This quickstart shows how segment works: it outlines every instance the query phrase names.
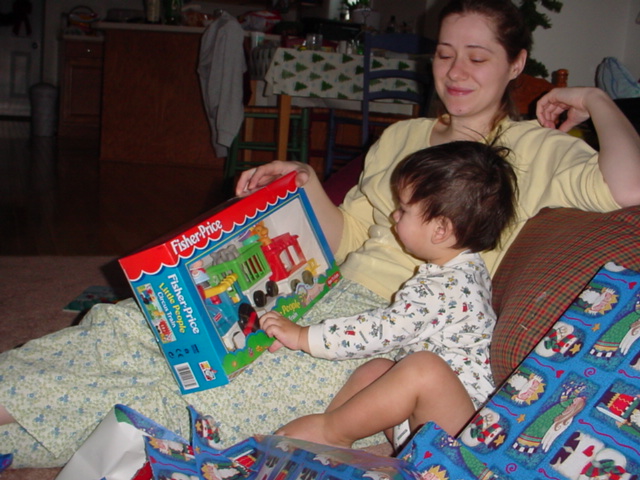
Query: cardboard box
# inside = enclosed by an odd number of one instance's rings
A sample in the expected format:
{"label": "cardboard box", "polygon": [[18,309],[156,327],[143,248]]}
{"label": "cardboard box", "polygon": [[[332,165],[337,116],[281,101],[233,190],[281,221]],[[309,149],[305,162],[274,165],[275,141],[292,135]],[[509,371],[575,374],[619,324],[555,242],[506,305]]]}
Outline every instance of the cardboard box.
{"label": "cardboard box", "polygon": [[160,429],[158,436],[152,433],[144,438],[148,461],[153,479],[158,480],[167,478],[176,479],[205,480],[217,479],[236,480],[240,479],[249,480],[420,480],[469,477],[442,477],[422,475],[409,463],[401,459],[377,455],[361,450],[334,447],[281,436],[271,435],[251,437],[226,449],[221,449],[221,435],[214,418],[189,407],[192,425],[190,442],[175,441],[171,438],[160,438],[164,432]]}
{"label": "cardboard box", "polygon": [[258,326],[258,317],[273,309],[295,322],[340,279],[340,273],[303,189],[297,188],[293,172],[246,197],[229,201],[174,235],[170,235],[139,252],[121,259],[120,264],[149,323],[183,393],[195,392],[226,384],[265,350],[273,342]]}

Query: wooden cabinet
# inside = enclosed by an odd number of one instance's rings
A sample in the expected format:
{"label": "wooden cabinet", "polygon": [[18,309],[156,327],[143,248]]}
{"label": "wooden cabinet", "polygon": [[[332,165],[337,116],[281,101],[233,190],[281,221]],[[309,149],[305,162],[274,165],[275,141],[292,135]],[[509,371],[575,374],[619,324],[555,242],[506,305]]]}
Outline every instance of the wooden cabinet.
{"label": "wooden cabinet", "polygon": [[[122,162],[152,165],[201,167],[222,170],[224,158],[217,158],[211,143],[211,132],[205,111],[197,69],[202,29],[186,27],[98,23],[105,33],[102,115],[100,146],[101,162]],[[315,121],[311,133],[310,145],[314,152],[311,162],[320,172],[322,160],[315,151],[323,149],[326,141],[326,129]],[[253,138],[265,141],[275,141],[277,124],[273,119],[253,123]],[[265,161],[275,158],[275,153],[270,152]],[[253,152],[262,160],[262,152]]]}
{"label": "wooden cabinet", "polygon": [[62,39],[61,46],[59,121],[58,132],[58,137],[71,137],[98,138],[100,133],[103,59],[103,44],[100,40],[70,39]]}
{"label": "wooden cabinet", "polygon": [[118,29],[105,30],[105,49],[103,103],[101,143],[101,160],[162,165],[214,166],[221,168],[224,159],[216,158],[211,143],[210,129],[205,112],[197,72],[200,34],[175,31],[157,31]]}

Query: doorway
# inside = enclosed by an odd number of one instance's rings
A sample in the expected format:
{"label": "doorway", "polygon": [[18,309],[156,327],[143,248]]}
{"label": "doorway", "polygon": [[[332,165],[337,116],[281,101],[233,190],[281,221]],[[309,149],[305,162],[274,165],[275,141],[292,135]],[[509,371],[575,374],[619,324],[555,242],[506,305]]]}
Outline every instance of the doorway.
{"label": "doorway", "polygon": [[0,61],[0,116],[11,117],[27,117],[31,115],[29,92],[29,88],[40,81],[42,66],[42,46],[44,15],[44,0],[0,0]]}

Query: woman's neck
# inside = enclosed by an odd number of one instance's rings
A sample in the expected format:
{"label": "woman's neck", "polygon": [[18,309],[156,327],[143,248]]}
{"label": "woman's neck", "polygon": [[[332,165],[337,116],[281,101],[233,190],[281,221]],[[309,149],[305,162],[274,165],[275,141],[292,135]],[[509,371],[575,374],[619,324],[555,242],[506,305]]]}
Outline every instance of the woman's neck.
{"label": "woman's neck", "polygon": [[496,125],[493,120],[489,122],[485,119],[475,121],[471,119],[451,116],[447,114],[439,118],[432,132],[430,144],[435,145],[461,140],[470,141],[482,141],[488,138]]}

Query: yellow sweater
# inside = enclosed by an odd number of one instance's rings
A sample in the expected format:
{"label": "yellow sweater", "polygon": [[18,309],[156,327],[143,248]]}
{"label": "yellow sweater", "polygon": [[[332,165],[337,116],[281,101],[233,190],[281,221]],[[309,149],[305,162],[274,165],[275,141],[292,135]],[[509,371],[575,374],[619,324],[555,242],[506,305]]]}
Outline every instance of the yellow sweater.
{"label": "yellow sweater", "polygon": [[[428,146],[435,119],[420,118],[399,122],[386,129],[379,141],[369,150],[359,184],[348,193],[341,207],[345,221],[343,236],[336,256],[345,277],[359,283],[387,299],[411,276],[422,261],[405,253],[392,232],[391,212],[396,208],[390,187],[390,177],[395,165],[407,155]],[[589,211],[610,211],[619,208],[612,196],[599,169],[597,152],[581,140],[556,130],[540,127],[537,121],[515,122],[505,119],[501,125],[502,131],[500,143],[511,149],[510,159],[517,173],[519,193],[516,225],[502,235],[500,248],[482,254],[490,273],[494,274],[503,255],[526,221],[545,207],[571,207]]]}

